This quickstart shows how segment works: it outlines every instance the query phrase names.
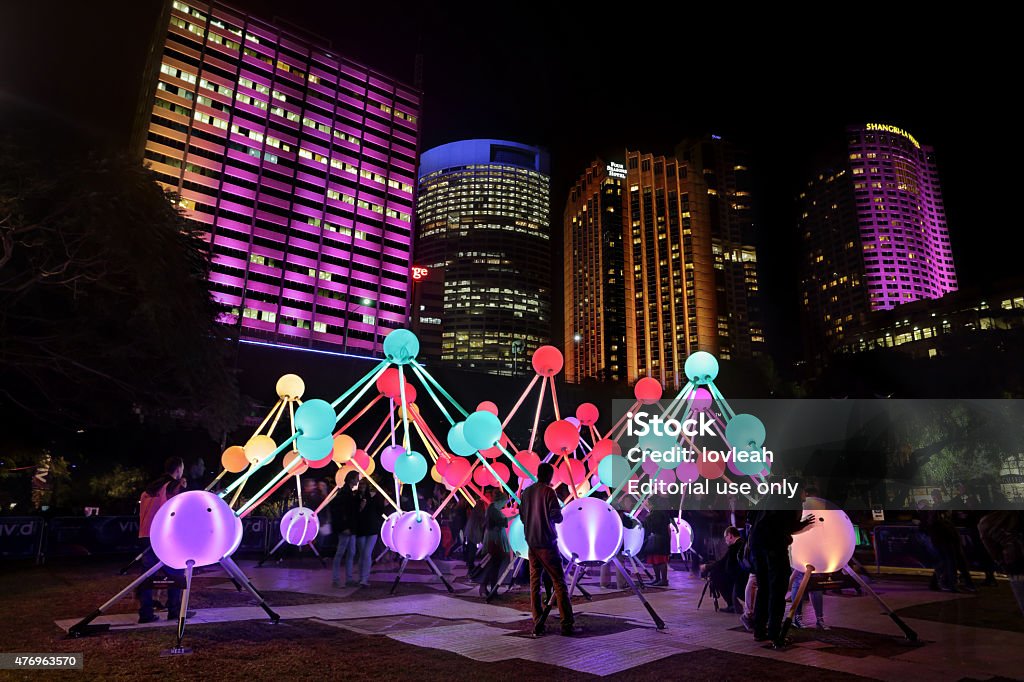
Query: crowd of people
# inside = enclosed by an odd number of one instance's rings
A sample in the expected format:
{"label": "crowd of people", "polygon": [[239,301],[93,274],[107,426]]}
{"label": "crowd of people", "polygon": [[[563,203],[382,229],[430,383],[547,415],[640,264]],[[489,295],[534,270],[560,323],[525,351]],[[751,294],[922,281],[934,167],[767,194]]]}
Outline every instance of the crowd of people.
{"label": "crowd of people", "polygon": [[[727,512],[685,513],[700,541],[686,554],[690,570],[706,578],[713,595],[724,600],[723,614],[735,614],[756,640],[782,645],[782,629],[787,604],[800,599],[794,610],[793,627],[827,629],[822,591],[814,588],[799,595],[803,574],[790,568],[789,548],[794,536],[812,528],[816,519],[798,506],[788,509],[756,509],[746,513],[743,525],[726,525],[720,543],[713,542],[712,528],[727,520]],[[552,483],[554,468],[546,463],[539,466],[536,483],[521,490],[519,508],[510,508],[510,498],[501,487],[484,487],[482,498],[472,505],[464,495],[452,495],[441,485],[415,502],[427,513],[436,512],[443,533],[435,558],[465,562],[469,579],[479,583],[480,596],[492,596],[512,557],[507,528],[512,517],[520,514],[528,547],[529,587],[537,637],[544,632],[542,615],[546,603],[553,600],[561,616],[561,633],[568,636],[578,632],[556,540],[563,502]],[[332,585],[336,587],[369,587],[377,539],[389,509],[375,484],[356,472],[350,472],[336,492],[331,479],[303,478],[302,502],[305,507],[319,510],[321,529],[316,541],[322,549],[334,546]],[[975,586],[954,517],[960,507],[944,502],[935,490],[933,507],[919,511],[920,527],[935,556],[932,589],[972,591]],[[1019,513],[1009,512],[972,520],[971,531],[993,554],[984,565],[987,581],[993,581],[997,562],[1022,572]],[[146,548],[153,515],[167,499],[205,480],[201,461],[189,467],[190,480],[180,457],[167,460],[164,474],[145,487],[140,499],[140,537]],[[667,588],[673,536],[679,512],[656,508],[641,516],[646,538],[640,555],[654,575],[646,585]],[[151,587],[139,589],[140,623],[156,619]],[[617,588],[622,589],[628,579],[608,563],[600,568],[600,585],[610,586],[613,571]],[[629,513],[632,501],[624,495],[616,506],[625,525],[642,522]],[[180,604],[180,588],[169,588],[167,606],[173,615]],[[403,509],[413,509],[413,487],[405,486],[401,492]],[[803,606],[810,600],[815,621],[804,619]],[[151,550],[143,558],[144,569],[157,561]],[[802,499],[819,492],[810,484],[801,490]],[[1003,538],[994,546],[981,533],[988,526],[987,536]],[[964,514],[971,513],[969,497],[962,498]],[[168,568],[166,574],[180,583],[180,576]]]}

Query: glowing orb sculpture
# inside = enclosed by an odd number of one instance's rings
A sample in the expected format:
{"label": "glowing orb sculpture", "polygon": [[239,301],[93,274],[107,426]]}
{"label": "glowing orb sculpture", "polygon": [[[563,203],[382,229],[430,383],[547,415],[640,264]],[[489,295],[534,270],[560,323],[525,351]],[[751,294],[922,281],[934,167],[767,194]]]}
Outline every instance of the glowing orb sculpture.
{"label": "glowing orb sculpture", "polygon": [[404,447],[400,445],[394,445],[385,447],[381,454],[380,459],[382,465],[386,471],[394,473],[396,460],[401,456],[406,454],[406,451]]}
{"label": "glowing orb sculpture", "polygon": [[509,543],[513,552],[519,557],[524,559],[528,559],[529,548],[525,536],[525,527],[520,517],[516,516],[509,525],[508,532]]}
{"label": "glowing orb sculpture", "polygon": [[805,512],[814,514],[816,518],[815,524],[809,529],[793,536],[793,543],[791,547],[791,564],[794,569],[803,572],[808,564],[814,567],[815,572],[830,573],[842,569],[852,558],[856,545],[856,535],[850,519],[843,510],[824,508],[832,506],[819,498],[807,498],[804,505]]}
{"label": "glowing orb sculpture", "polygon": [[386,518],[381,528],[381,539],[384,545],[390,550],[394,551],[393,538],[393,532],[395,525],[404,512],[400,511],[395,511]]}
{"label": "glowing orb sculpture", "polygon": [[304,393],[305,389],[304,381],[297,375],[293,374],[287,374],[280,377],[276,385],[276,391],[280,398],[287,400],[296,400],[301,398]]}
{"label": "glowing orb sculpture", "polygon": [[631,469],[630,465],[627,459],[621,455],[617,454],[610,454],[601,459],[597,469],[601,483],[611,488],[618,488],[625,484],[630,477]]}
{"label": "glowing orb sculpture", "polygon": [[328,432],[327,436],[320,438],[309,438],[303,435],[298,436],[295,441],[295,449],[306,459],[311,462],[321,460],[325,460],[325,464],[331,460],[331,456],[334,445],[334,439]]}
{"label": "glowing orb sculpture", "polygon": [[470,480],[472,467],[468,460],[462,459],[452,459],[447,465],[442,475],[446,483],[454,487],[460,487]]}
{"label": "glowing orb sculpture", "polygon": [[[473,456],[477,449],[468,443],[464,434],[465,422],[456,422],[449,431],[447,437],[447,443],[453,453],[465,457]],[[488,447],[493,444],[492,442]]]}
{"label": "glowing orb sculpture", "polygon": [[684,372],[687,378],[696,385],[701,385],[710,383],[716,378],[719,370],[718,362],[713,354],[703,351],[697,351],[689,356],[686,360],[684,366]]}
{"label": "glowing orb sculpture", "polygon": [[551,377],[558,373],[562,368],[564,363],[564,359],[560,350],[554,346],[546,345],[537,348],[532,357],[532,366],[537,374],[546,377]]}
{"label": "glowing orb sculpture", "polygon": [[294,420],[297,429],[301,431],[303,436],[310,439],[319,439],[331,436],[336,422],[336,414],[330,403],[320,399],[314,399],[305,402],[295,411]]}
{"label": "glowing orb sculpture", "polygon": [[273,439],[265,435],[256,435],[247,442],[244,448],[246,457],[251,465],[256,466],[276,449],[277,445]]}
{"label": "glowing orb sculpture", "polygon": [[621,553],[626,556],[636,556],[641,552],[645,537],[645,532],[641,523],[634,523],[632,528],[623,526],[623,543]]}
{"label": "glowing orb sculpture", "polygon": [[282,518],[280,524],[280,531],[283,539],[290,544],[298,546],[306,545],[316,537],[319,531],[319,519],[314,511],[305,507],[295,507],[288,511]]}
{"label": "glowing orb sculpture", "polygon": [[429,513],[423,512],[410,511],[405,513],[395,522],[392,534],[392,540],[395,551],[405,558],[412,560],[421,560],[432,555],[439,545],[441,538],[441,532],[439,524]]}
{"label": "glowing orb sculpture", "polygon": [[477,407],[477,411],[485,411],[490,412],[495,415],[498,415],[498,409],[495,403],[491,401],[484,401],[479,403]]}
{"label": "glowing orb sculpture", "polygon": [[562,511],[563,521],[556,525],[558,549],[566,559],[574,559],[579,562],[607,562],[618,552],[622,543],[623,525],[618,513],[606,501],[593,498],[580,498],[567,503]]}
{"label": "glowing orb sculpture", "polygon": [[691,549],[693,542],[693,532],[691,527],[682,517],[676,517],[674,526],[670,526],[671,543],[670,552],[683,554]]}
{"label": "glowing orb sculpture", "polygon": [[406,454],[400,455],[396,460],[394,464],[394,473],[402,483],[414,484],[423,480],[427,473],[428,469],[428,465],[423,455],[415,451],[411,451]]}
{"label": "glowing orb sculpture", "polygon": [[241,473],[249,464],[245,448],[237,445],[226,448],[222,454],[221,461],[223,468],[232,473]]}
{"label": "glowing orb sculpture", "polygon": [[517,476],[521,478],[530,478],[530,474],[536,475],[540,462],[540,457],[532,451],[520,451],[515,454],[515,458],[522,468],[513,463],[513,469]]}
{"label": "glowing orb sculpture", "polygon": [[385,358],[398,365],[404,365],[414,361],[419,352],[420,346],[417,336],[412,332],[404,329],[395,329],[385,337],[383,347]]}
{"label": "glowing orb sculpture", "polygon": [[730,444],[740,450],[755,450],[763,446],[766,436],[766,430],[764,424],[756,416],[749,414],[736,414],[726,425],[725,435]]}
{"label": "glowing orb sculpture", "polygon": [[713,396],[706,388],[700,387],[693,391],[691,403],[691,409],[696,412],[701,412],[709,410],[713,404]]}
{"label": "glowing orb sculpture", "polygon": [[333,459],[339,466],[349,461],[357,450],[357,445],[354,439],[350,436],[343,433],[335,437],[332,456]]}
{"label": "glowing orb sculpture", "polygon": [[477,450],[490,448],[499,441],[502,433],[502,427],[501,422],[496,415],[488,411],[480,410],[471,414],[466,418],[462,430],[462,435],[467,443]]}
{"label": "glowing orb sculpture", "polygon": [[581,424],[588,426],[595,425],[599,417],[599,412],[597,407],[591,403],[581,403],[576,410],[576,417]]}
{"label": "glowing orb sculpture", "polygon": [[636,400],[643,404],[652,404],[661,399],[663,392],[662,386],[657,380],[650,377],[646,377],[639,380],[634,387],[634,393]]}
{"label": "glowing orb sculpture", "polygon": [[559,454],[567,454],[573,452],[579,444],[580,438],[578,427],[566,420],[561,420],[550,423],[546,428],[544,434],[544,442],[549,451]]}
{"label": "glowing orb sculpture", "polygon": [[172,497],[157,510],[152,523],[150,538],[154,554],[170,568],[184,569],[189,560],[194,561],[197,567],[216,563],[225,556],[229,556],[237,549],[242,537],[242,522],[221,498],[210,492],[195,490],[185,492]]}

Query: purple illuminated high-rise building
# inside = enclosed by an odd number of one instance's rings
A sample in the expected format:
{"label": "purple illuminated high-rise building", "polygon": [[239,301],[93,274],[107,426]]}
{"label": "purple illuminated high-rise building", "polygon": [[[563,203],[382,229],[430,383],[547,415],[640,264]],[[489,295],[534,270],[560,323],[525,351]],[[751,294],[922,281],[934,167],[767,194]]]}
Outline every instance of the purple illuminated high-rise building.
{"label": "purple illuminated high-rise building", "polygon": [[175,0],[165,6],[151,52],[149,70],[134,137],[134,147],[167,188],[177,192],[188,217],[202,225],[212,256],[211,278],[214,295],[231,310],[224,321],[237,326],[240,337],[365,355],[379,353],[384,335],[407,322],[420,92],[342,56],[329,45],[220,4]]}
{"label": "purple illuminated high-rise building", "polygon": [[836,348],[851,331],[863,323],[872,311],[886,310],[916,300],[937,298],[958,289],[933,148],[920,144],[910,132],[890,124],[870,123],[848,127],[847,157],[809,182],[799,197],[801,252],[801,300],[805,332],[812,356]]}

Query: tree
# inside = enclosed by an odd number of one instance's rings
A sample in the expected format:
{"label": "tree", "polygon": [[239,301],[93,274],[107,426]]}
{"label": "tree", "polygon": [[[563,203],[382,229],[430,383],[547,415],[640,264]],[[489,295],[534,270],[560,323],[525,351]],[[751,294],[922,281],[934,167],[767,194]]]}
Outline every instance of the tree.
{"label": "tree", "polygon": [[238,390],[226,357],[231,350],[216,319],[221,310],[209,294],[207,253],[195,229],[155,181],[155,176],[133,158],[61,151],[41,133],[10,129],[0,140],[0,398],[32,418],[81,427],[114,425],[128,418],[191,416],[216,434],[237,422]]}

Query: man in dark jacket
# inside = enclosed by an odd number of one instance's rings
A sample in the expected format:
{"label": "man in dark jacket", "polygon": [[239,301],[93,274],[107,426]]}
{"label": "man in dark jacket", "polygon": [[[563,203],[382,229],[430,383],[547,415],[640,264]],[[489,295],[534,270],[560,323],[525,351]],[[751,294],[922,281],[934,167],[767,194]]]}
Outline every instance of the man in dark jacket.
{"label": "man in dark jacket", "polygon": [[741,564],[741,558],[745,543],[738,529],[730,525],[724,532],[724,537],[727,547],[726,551],[721,558],[701,566],[701,574],[710,576],[713,585],[726,601],[727,606],[722,612],[729,613],[738,613],[738,593],[746,584],[748,572],[744,570]]}
{"label": "man in dark jacket", "polygon": [[785,609],[785,599],[788,589],[791,572],[788,551],[793,535],[809,529],[814,523],[813,513],[801,521],[801,509],[771,509],[752,512],[754,517],[749,541],[755,564],[755,573],[758,587],[754,610],[754,637],[756,641],[779,640]]}
{"label": "man in dark jacket", "polygon": [[331,522],[338,539],[332,570],[332,585],[340,588],[340,567],[342,559],[346,561],[346,586],[354,586],[359,583],[354,579],[353,564],[356,551],[356,525],[358,517],[360,502],[358,493],[359,473],[351,470],[346,476],[344,484],[330,503]]}
{"label": "man in dark jacket", "polygon": [[529,550],[531,605],[535,626],[535,634],[542,634],[543,630],[538,628],[543,610],[541,595],[542,572],[546,572],[551,578],[558,608],[561,615],[561,627],[563,636],[575,634],[573,613],[558,549],[555,524],[562,521],[561,504],[550,484],[553,476],[553,466],[543,462],[538,468],[537,481],[522,492],[520,507],[520,513]]}

